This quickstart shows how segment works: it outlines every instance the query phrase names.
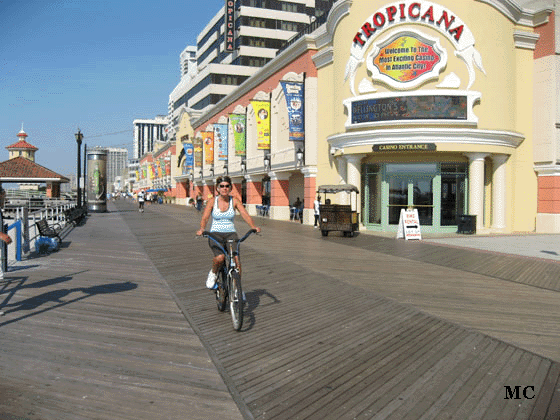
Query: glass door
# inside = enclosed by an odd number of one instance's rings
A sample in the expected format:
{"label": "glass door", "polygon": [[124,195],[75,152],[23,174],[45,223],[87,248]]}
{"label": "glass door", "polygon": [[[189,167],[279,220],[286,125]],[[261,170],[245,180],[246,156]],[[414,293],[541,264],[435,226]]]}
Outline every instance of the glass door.
{"label": "glass door", "polygon": [[437,173],[437,164],[429,164],[415,163],[411,164],[386,164],[386,176],[388,187],[388,225],[398,225],[401,210],[412,206],[418,210],[421,225],[430,226],[434,225],[434,183]]}
{"label": "glass door", "polygon": [[430,176],[424,177],[415,177],[410,179],[409,185],[412,189],[412,201],[411,206],[418,210],[419,219],[422,226],[432,226],[433,224],[434,205],[433,200],[434,193],[433,192],[434,177]]}
{"label": "glass door", "polygon": [[434,176],[422,176],[406,177],[399,176],[389,178],[388,182],[389,186],[389,200],[388,204],[389,220],[389,224],[396,225],[399,221],[401,210],[409,207],[413,207],[418,210],[419,217],[421,225],[430,227],[433,223],[433,211],[434,207],[433,198],[433,192]]}
{"label": "glass door", "polygon": [[406,209],[409,205],[409,182],[408,178],[399,176],[389,178],[388,183],[389,189],[388,216],[389,224],[393,224],[395,225],[399,223],[401,209]]}

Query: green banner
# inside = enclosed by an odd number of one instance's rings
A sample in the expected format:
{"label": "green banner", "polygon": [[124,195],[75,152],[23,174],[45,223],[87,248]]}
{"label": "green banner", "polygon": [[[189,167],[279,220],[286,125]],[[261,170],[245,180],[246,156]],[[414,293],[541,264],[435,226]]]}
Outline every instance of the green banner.
{"label": "green banner", "polygon": [[246,156],[246,116],[243,114],[230,114],[229,119],[234,137],[235,153],[236,156]]}

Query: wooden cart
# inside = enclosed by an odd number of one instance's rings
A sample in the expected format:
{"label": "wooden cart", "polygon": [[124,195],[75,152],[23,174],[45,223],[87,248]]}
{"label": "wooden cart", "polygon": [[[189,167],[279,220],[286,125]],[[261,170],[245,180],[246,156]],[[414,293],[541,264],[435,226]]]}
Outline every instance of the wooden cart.
{"label": "wooden cart", "polygon": [[332,194],[343,193],[350,194],[355,191],[355,208],[357,208],[357,201],[358,188],[349,184],[343,184],[341,185],[325,185],[319,186],[317,192],[325,195],[325,204],[320,204],[320,229],[323,236],[328,236],[329,231],[342,231],[345,236],[354,236],[354,232],[359,230],[359,219],[357,211],[352,211],[352,205],[327,204],[326,194]]}

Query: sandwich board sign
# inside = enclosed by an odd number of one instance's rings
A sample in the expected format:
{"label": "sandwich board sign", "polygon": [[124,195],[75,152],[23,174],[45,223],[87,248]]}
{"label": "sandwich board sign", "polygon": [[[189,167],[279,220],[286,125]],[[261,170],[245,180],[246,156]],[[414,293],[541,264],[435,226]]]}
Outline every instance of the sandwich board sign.
{"label": "sandwich board sign", "polygon": [[397,233],[397,239],[403,238],[406,240],[421,240],[421,231],[419,218],[417,209],[401,209],[398,228]]}

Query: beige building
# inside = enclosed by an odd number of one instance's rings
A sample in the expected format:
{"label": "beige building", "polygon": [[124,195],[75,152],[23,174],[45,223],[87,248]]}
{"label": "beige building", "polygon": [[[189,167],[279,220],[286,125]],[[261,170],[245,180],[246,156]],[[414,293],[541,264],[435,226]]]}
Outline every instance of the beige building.
{"label": "beige building", "polygon": [[[353,184],[361,191],[357,201],[346,195],[332,196],[333,202],[356,205],[363,229],[396,232],[402,209],[416,208],[424,232],[456,232],[460,215],[476,216],[477,233],[523,231],[560,232],[560,149],[557,137],[560,124],[556,46],[555,6],[553,1],[492,0],[414,1],[386,2],[366,0],[340,0],[335,3],[325,24],[298,40],[208,112],[191,116],[192,138],[196,140],[216,124],[227,124],[230,138],[234,137],[236,115],[243,115],[246,132],[245,154],[240,154],[231,140],[227,165],[203,163],[193,171],[192,180],[198,190],[212,193],[213,177],[228,171],[252,214],[258,213],[269,193],[270,217],[289,219],[291,203],[299,196],[304,202],[304,223],[312,222],[312,200],[319,184]],[[284,82],[299,84],[302,88],[304,131],[296,136],[291,95]],[[269,146],[262,148],[258,112],[260,103],[269,103]]]}
{"label": "beige building", "polygon": [[390,231],[397,229],[401,210],[410,206],[417,208],[423,231],[456,231],[458,214],[476,215],[477,232],[530,231],[559,231],[558,214],[542,203],[541,176],[556,175],[557,153],[556,149],[557,75],[554,70],[554,2],[464,1],[405,1],[392,3],[342,0],[336,3],[321,34],[317,34],[319,52],[314,58],[318,68],[319,114],[324,122],[319,128],[318,175],[320,183],[349,183],[360,187],[362,222],[367,229]]}

